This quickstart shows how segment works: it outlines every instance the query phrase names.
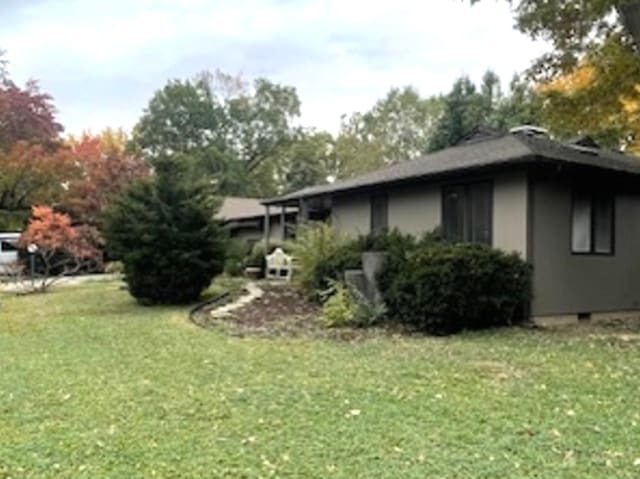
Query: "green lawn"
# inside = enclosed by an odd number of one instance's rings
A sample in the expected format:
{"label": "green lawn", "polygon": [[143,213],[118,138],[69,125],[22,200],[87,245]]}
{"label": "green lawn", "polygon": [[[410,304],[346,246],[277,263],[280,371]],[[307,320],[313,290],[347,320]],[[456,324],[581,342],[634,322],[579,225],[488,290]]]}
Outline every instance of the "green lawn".
{"label": "green lawn", "polygon": [[147,478],[151,477],[450,478],[640,478],[640,342],[633,336],[618,338],[614,331],[582,330],[543,332],[516,329],[446,338],[379,337],[354,343],[313,339],[230,338],[218,332],[202,330],[188,323],[186,308],[148,308],[137,306],[115,283],[96,283],[29,297],[0,296],[0,477]]}

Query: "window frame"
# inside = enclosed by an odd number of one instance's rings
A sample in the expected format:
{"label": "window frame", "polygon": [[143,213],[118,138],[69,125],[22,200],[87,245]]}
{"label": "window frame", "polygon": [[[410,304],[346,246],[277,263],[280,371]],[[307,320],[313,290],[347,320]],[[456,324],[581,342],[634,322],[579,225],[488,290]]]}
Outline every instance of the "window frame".
{"label": "window frame", "polygon": [[[388,195],[385,191],[380,193],[375,193],[370,195],[369,200],[370,218],[369,229],[372,234],[378,234],[383,233],[389,230],[388,200]],[[374,204],[376,204],[376,200],[382,200],[384,205],[384,224],[381,229],[377,230],[374,229],[374,218],[375,214],[374,209]]]}
{"label": "window frame", "polygon": [[[571,255],[580,256],[615,256],[616,250],[616,211],[617,197],[615,193],[610,191],[603,191],[595,192],[577,188],[574,188],[571,197],[571,208],[569,220],[569,246]],[[574,219],[576,199],[579,196],[587,197],[589,201],[590,215],[590,229],[589,233],[590,245],[589,251],[574,251]],[[610,199],[611,209],[611,229],[609,233],[609,238],[611,246],[610,251],[602,252],[596,250],[596,220],[595,203],[600,198]]]}
{"label": "window frame", "polygon": [[[454,241],[444,235],[446,230],[445,225],[445,197],[448,191],[457,188],[461,188],[464,194],[463,203],[463,211],[464,217],[462,223],[463,225],[462,240],[456,242],[478,244],[484,244],[493,248],[494,238],[494,200],[495,196],[494,191],[494,183],[493,179],[487,178],[461,182],[454,182],[446,183],[441,185],[441,228],[444,239],[448,241]],[[479,185],[484,185],[488,186],[489,198],[488,225],[489,223],[488,238],[488,242],[472,241],[472,216],[473,204],[471,192],[472,188]]]}

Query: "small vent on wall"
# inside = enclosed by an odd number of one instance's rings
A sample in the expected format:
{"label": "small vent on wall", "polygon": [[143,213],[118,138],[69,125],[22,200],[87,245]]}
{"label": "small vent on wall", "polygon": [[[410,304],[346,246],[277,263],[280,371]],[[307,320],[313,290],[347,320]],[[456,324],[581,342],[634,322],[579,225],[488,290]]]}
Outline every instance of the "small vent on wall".
{"label": "small vent on wall", "polygon": [[578,315],[577,316],[579,321],[587,321],[591,319],[591,313],[589,312],[581,312],[583,313],[578,313]]}

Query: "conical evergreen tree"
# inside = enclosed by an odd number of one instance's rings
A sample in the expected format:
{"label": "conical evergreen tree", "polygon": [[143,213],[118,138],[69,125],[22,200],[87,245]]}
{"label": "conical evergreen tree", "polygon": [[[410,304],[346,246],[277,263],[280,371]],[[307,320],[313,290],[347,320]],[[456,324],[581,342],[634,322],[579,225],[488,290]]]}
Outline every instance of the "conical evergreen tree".
{"label": "conical evergreen tree", "polygon": [[137,182],[117,200],[107,214],[105,234],[109,251],[124,264],[125,280],[131,295],[143,304],[177,304],[195,301],[208,286],[214,276],[222,271],[225,257],[226,234],[213,218],[218,206],[211,183],[202,178],[195,178],[189,167],[190,159],[183,156],[172,156],[155,163],[156,170],[154,177]]}

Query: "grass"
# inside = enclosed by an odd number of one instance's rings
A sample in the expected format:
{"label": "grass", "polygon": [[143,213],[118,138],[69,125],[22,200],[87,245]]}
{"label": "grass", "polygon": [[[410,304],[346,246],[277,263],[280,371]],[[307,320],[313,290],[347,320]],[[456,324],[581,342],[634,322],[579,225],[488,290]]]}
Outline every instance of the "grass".
{"label": "grass", "polygon": [[187,321],[187,308],[147,308],[136,305],[114,282],[56,289],[45,295],[0,298],[0,477],[147,478],[151,477],[450,478],[623,478],[640,477],[640,350],[634,336],[618,337],[615,332],[588,329],[548,332],[515,329],[462,335],[454,338],[380,337],[353,343],[314,339],[233,338],[197,328]]}

